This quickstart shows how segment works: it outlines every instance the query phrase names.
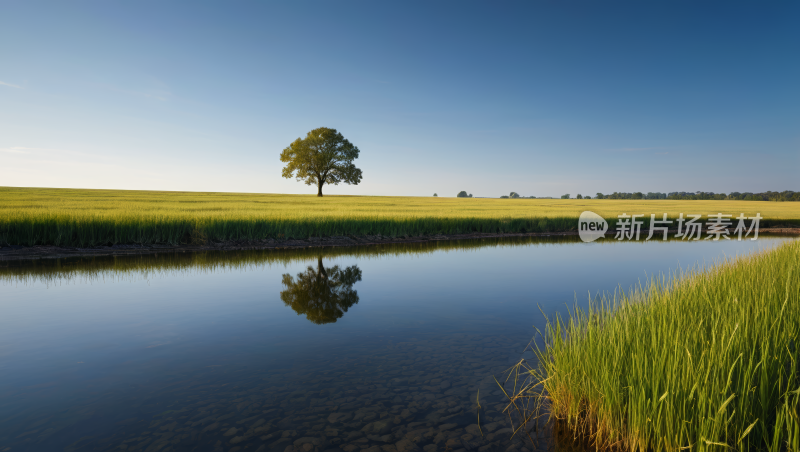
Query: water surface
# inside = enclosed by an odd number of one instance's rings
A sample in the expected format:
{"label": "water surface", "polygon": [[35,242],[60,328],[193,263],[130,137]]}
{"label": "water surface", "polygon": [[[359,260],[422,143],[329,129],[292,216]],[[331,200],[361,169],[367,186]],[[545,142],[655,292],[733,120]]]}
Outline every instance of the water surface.
{"label": "water surface", "polygon": [[574,303],[585,304],[591,295],[643,282],[653,275],[773,246],[789,238],[763,237],[756,241],[616,243],[611,240],[585,244],[572,238],[492,240],[287,252],[261,251],[39,261],[0,269],[0,450],[144,451],[411,452],[528,450],[553,446],[545,442],[535,446],[512,437],[502,393],[494,378],[520,359],[532,355],[524,350],[547,315],[563,312]]}

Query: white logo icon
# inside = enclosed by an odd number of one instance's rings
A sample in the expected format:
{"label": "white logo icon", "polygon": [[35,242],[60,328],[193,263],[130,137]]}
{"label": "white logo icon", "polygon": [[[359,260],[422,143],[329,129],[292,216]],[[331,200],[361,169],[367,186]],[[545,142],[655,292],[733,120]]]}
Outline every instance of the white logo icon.
{"label": "white logo icon", "polygon": [[583,211],[579,218],[579,236],[583,242],[592,242],[604,236],[608,228],[608,223],[600,216],[590,211]]}

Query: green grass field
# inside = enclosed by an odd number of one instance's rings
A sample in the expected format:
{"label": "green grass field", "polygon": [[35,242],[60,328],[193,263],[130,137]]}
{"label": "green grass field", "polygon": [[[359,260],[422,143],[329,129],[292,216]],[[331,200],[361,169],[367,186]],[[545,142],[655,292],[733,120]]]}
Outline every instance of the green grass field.
{"label": "green grass field", "polygon": [[588,310],[573,310],[568,319],[551,318],[543,334],[544,344],[538,347],[539,366],[530,370],[531,385],[514,403],[537,400],[571,431],[601,449],[612,444],[629,451],[738,450],[800,451],[800,419],[798,415],[800,388],[800,241],[792,241],[775,249],[724,263],[703,271],[699,269],[668,278],[656,279],[643,289],[594,303]]}
{"label": "green grass field", "polygon": [[298,238],[346,235],[366,235],[407,236],[480,232],[551,232],[576,230],[578,214],[587,209],[613,220],[620,213],[667,214],[676,218],[679,212],[703,214],[722,213],[754,215],[758,211],[765,219],[762,226],[773,224],[800,224],[800,203],[782,203],[747,201],[589,200],[499,199],[460,198],[332,196],[217,193],[19,188],[2,187],[0,191],[0,244],[79,246],[91,246],[124,243],[140,244],[161,243],[176,244],[209,240],[217,241],[274,238]]}

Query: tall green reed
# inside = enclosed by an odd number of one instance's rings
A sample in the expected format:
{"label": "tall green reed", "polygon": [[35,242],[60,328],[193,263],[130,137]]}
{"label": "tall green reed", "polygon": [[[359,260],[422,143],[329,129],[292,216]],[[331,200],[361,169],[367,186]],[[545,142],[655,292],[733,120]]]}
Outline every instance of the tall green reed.
{"label": "tall green reed", "polygon": [[543,342],[535,347],[539,366],[529,369],[529,385],[512,399],[532,398],[538,401],[537,409],[549,412],[550,419],[572,430],[574,439],[601,449],[611,447],[629,451],[694,450],[746,450],[799,451],[798,402],[800,398],[800,374],[798,346],[800,336],[800,241],[794,241],[777,248],[737,259],[728,259],[710,268],[697,268],[667,277],[653,278],[647,285],[627,293],[621,292],[594,300],[586,309],[574,308],[566,319],[558,315],[549,320],[542,334]]}

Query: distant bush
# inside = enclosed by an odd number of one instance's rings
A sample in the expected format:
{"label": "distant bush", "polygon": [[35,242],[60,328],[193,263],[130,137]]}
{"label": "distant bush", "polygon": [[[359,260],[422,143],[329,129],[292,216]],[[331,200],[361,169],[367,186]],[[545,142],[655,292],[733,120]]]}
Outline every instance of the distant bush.
{"label": "distant bush", "polygon": [[577,194],[576,199],[583,199],[582,195],[581,194]]}
{"label": "distant bush", "polygon": [[515,199],[520,197],[521,196],[517,193],[512,191],[509,196],[509,198]]}
{"label": "distant bush", "polygon": [[509,199],[509,196],[505,195],[499,197],[502,199]]}
{"label": "distant bush", "polygon": [[464,198],[469,197],[466,191],[460,191],[457,195],[457,197],[462,198]]}
{"label": "distant bush", "polygon": [[570,199],[570,194],[564,194],[566,195],[562,195],[561,198],[562,199]]}
{"label": "distant bush", "polygon": [[438,195],[439,194],[435,193],[434,192],[433,197],[438,197]]}

